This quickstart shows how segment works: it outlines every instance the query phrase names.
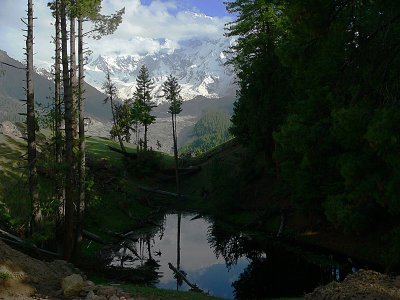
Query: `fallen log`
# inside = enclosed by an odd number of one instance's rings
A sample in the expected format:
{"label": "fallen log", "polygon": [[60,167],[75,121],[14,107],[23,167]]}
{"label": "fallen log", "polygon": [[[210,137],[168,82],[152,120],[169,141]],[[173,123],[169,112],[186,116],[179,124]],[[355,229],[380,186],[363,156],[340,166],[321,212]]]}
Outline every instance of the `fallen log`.
{"label": "fallen log", "polygon": [[1,229],[0,228],[0,233],[18,242],[23,243],[24,241],[20,238],[3,230]]}
{"label": "fallen log", "polygon": [[82,231],[83,237],[84,237],[88,239],[103,245],[108,244],[103,240],[97,235],[90,232],[86,230],[84,230]]}
{"label": "fallen log", "polygon": [[58,258],[61,257],[61,254],[46,250],[38,247],[34,244],[28,242],[16,236],[1,229],[0,228],[0,233],[7,237],[8,238],[1,238],[0,236],[0,239],[5,241],[6,242],[12,243],[29,249],[38,252],[40,252],[47,255],[53,256]]}
{"label": "fallen log", "polygon": [[[188,166],[190,167],[182,168],[178,168],[179,174],[179,175],[183,175],[194,174],[200,171],[203,168],[200,166]],[[169,175],[174,175],[175,173],[175,168],[169,168],[171,169],[166,169],[161,171],[162,174]]]}
{"label": "fallen log", "polygon": [[190,286],[191,289],[196,292],[204,293],[206,293],[202,290],[195,284],[190,283],[184,274],[181,272],[170,263],[168,263],[169,268],[174,272],[175,275],[179,277]]}
{"label": "fallen log", "polygon": [[164,196],[179,198],[183,198],[185,197],[184,195],[171,192],[159,190],[160,189],[153,189],[141,186],[138,187],[138,188],[143,191],[150,193],[152,193]]}
{"label": "fallen log", "polygon": [[137,159],[138,156],[137,153],[130,153],[123,151],[120,149],[108,145],[108,147],[110,150],[121,154],[128,158],[133,159]]}

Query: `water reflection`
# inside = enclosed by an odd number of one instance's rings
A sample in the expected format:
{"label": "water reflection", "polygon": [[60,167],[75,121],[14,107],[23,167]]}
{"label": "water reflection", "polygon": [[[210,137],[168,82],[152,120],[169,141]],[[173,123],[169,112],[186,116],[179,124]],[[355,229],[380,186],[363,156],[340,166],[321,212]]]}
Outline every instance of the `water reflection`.
{"label": "water reflection", "polygon": [[[233,298],[233,290],[232,283],[239,278],[239,275],[249,263],[247,259],[239,259],[238,264],[228,269],[222,256],[216,256],[208,241],[208,230],[212,223],[202,218],[192,220],[195,215],[185,215],[179,214],[167,214],[161,222],[162,228],[155,228],[151,231],[141,231],[132,233],[120,244],[103,252],[103,257],[108,265],[113,267],[123,279],[155,286],[160,288],[177,289],[185,291],[191,289],[188,285],[175,277],[174,272],[168,267],[168,263],[172,263],[176,268],[186,275],[187,280],[213,295],[225,298]],[[123,278],[121,274],[126,274]]]}
{"label": "water reflection", "polygon": [[339,261],[331,255],[325,255],[306,250],[306,249],[281,242],[277,239],[265,237],[261,245],[258,241],[261,239],[255,239],[248,235],[236,232],[231,228],[215,221],[210,229],[209,241],[215,250],[216,254],[224,257],[228,265],[234,265],[240,258],[245,256],[251,260],[250,263],[240,275],[238,279],[233,282],[234,292],[235,299],[258,299],[288,297],[298,297],[310,292],[319,285],[328,283],[335,280],[338,281],[343,280],[346,275],[356,270],[345,261]]}
{"label": "water reflection", "polygon": [[117,271],[120,278],[130,281],[144,283],[161,288],[185,290],[189,290],[189,286],[176,277],[167,264],[170,263],[183,273],[190,282],[212,295],[224,298],[255,299],[274,297],[282,297],[301,296],[313,290],[316,286],[333,280],[342,278],[351,271],[351,266],[340,265],[329,256],[315,254],[296,247],[291,247],[273,239],[267,240],[261,245],[250,236],[220,223],[179,213],[167,215],[160,219],[159,225],[147,230],[136,231],[126,236],[125,240],[115,247],[107,250],[107,264]]}

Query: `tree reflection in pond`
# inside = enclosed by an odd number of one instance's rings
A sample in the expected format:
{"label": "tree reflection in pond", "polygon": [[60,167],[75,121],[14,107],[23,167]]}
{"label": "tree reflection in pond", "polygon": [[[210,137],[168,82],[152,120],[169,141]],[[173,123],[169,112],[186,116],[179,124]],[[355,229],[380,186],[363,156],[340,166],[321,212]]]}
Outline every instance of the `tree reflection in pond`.
{"label": "tree reflection in pond", "polygon": [[[310,291],[317,286],[335,279],[340,279],[350,271],[351,266],[340,265],[333,260],[331,256],[323,255],[284,243],[275,238],[269,238],[265,235],[261,238],[255,239],[253,234],[246,233],[218,222],[201,218],[193,218],[193,215],[181,214],[166,214],[162,227],[156,226],[148,230],[134,231],[116,246],[106,251],[105,262],[109,269],[113,270],[115,278],[137,283],[143,283],[162,288],[173,289],[177,288],[177,279],[169,268],[168,263],[172,264],[182,272],[184,271],[187,279],[212,295],[225,298],[254,299],[289,296],[301,296]],[[188,290],[189,286],[185,283],[178,282],[179,290]]]}
{"label": "tree reflection in pond", "polygon": [[310,292],[316,287],[334,280],[342,280],[346,275],[352,271],[352,266],[343,261],[340,265],[332,256],[320,254],[282,242],[278,239],[270,238],[265,238],[262,245],[254,240],[250,235],[238,232],[215,221],[209,230],[208,237],[209,242],[213,247],[216,255],[223,256],[228,266],[235,265],[240,258],[245,257],[249,259],[250,263],[240,275],[238,279],[232,283],[234,290],[234,295],[236,299],[258,299],[302,296],[306,293]]}

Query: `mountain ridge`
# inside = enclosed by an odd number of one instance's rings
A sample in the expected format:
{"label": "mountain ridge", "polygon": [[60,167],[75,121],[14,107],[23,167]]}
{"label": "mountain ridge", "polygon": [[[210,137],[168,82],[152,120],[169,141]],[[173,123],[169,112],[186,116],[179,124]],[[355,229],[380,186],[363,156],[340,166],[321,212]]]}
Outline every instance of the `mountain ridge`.
{"label": "mountain ridge", "polygon": [[[4,51],[0,49],[0,61],[15,66],[17,69],[7,65],[1,64],[0,70],[4,71],[0,78],[0,97],[1,101],[0,110],[0,116],[12,116],[15,120],[15,115],[19,113],[24,113],[26,110],[23,101],[18,101],[26,98],[24,87],[25,87],[25,71],[17,68],[24,68],[25,66],[20,62],[12,58]],[[104,105],[103,100],[107,97],[89,84],[85,83],[85,110],[89,117],[95,118],[103,121],[111,119],[111,110],[109,105]],[[51,105],[54,92],[54,84],[51,80],[35,72],[33,76],[35,96],[35,102],[44,107]]]}
{"label": "mountain ridge", "polygon": [[98,55],[97,57],[89,58],[86,67],[86,80],[96,88],[101,89],[105,77],[105,73],[109,70],[112,78],[119,90],[119,96],[123,99],[127,99],[131,98],[135,90],[136,84],[136,79],[139,70],[142,65],[146,65],[154,84],[153,95],[157,103],[161,103],[165,100],[159,97],[162,95],[162,84],[170,73],[177,78],[179,83],[182,87],[181,95],[184,101],[191,100],[197,96],[202,96],[213,99],[225,97],[234,94],[236,88],[234,71],[231,66],[225,65],[230,56],[227,52],[234,41],[233,39],[221,38],[219,39],[192,39],[181,43],[181,47],[170,51],[163,49],[155,53],[142,55],[120,55],[112,56]]}

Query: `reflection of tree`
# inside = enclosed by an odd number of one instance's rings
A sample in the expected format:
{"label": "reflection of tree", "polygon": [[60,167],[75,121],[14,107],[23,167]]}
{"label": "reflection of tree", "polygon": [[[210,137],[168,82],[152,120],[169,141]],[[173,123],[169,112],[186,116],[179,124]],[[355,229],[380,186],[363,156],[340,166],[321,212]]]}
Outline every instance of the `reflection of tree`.
{"label": "reflection of tree", "polygon": [[332,256],[327,256],[315,253],[303,248],[284,243],[275,239],[268,239],[263,241],[262,245],[248,235],[242,233],[236,229],[215,221],[210,227],[208,231],[208,241],[213,248],[216,255],[221,255],[225,260],[227,265],[230,267],[236,264],[241,257],[246,257],[252,261],[236,281],[232,285],[236,291],[234,291],[236,299],[263,299],[271,297],[285,297],[302,296],[304,293],[312,291],[318,285],[329,282],[343,276],[350,270],[334,261]]}
{"label": "reflection of tree", "polygon": [[240,276],[238,280],[233,283],[235,298],[240,299],[263,299],[267,297],[285,297],[302,296],[304,293],[312,291],[316,286],[324,281],[324,277],[328,275],[328,270],[323,270],[318,266],[306,262],[294,254],[286,253],[280,249],[274,250],[270,249],[267,258],[253,260],[250,264]]}
{"label": "reflection of tree", "polygon": [[[181,212],[179,212],[177,216],[178,220],[177,225],[177,270],[180,271],[180,253],[181,249],[180,244],[180,240],[181,222]],[[174,275],[176,279],[176,288],[178,291],[180,286],[181,287],[183,283],[183,280],[178,275],[177,277],[175,273]],[[181,271],[181,273],[185,273],[183,272]]]}
{"label": "reflection of tree", "polygon": [[215,221],[208,229],[208,241],[214,250],[214,253],[218,256],[222,256],[229,267],[236,264],[238,259],[244,256],[249,257],[247,258],[259,257],[262,251],[256,250],[259,248],[254,241],[247,236],[238,231],[221,224]]}
{"label": "reflection of tree", "polygon": [[160,219],[148,221],[152,226],[143,227],[137,230],[124,234],[119,234],[118,237],[121,238],[118,243],[104,248],[98,253],[98,258],[104,263],[104,273],[113,278],[126,281],[137,284],[142,284],[150,286],[155,286],[159,281],[162,276],[159,270],[160,266],[158,262],[153,258],[153,252],[155,256],[161,256],[161,252],[154,251],[153,247],[155,236],[159,234],[161,239],[164,232],[164,228],[165,220],[164,216],[160,216]]}

